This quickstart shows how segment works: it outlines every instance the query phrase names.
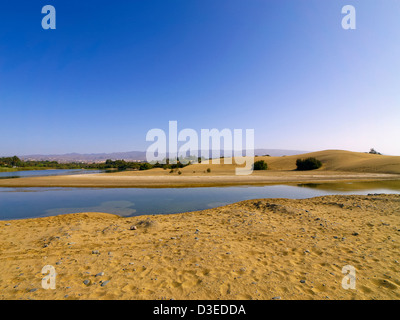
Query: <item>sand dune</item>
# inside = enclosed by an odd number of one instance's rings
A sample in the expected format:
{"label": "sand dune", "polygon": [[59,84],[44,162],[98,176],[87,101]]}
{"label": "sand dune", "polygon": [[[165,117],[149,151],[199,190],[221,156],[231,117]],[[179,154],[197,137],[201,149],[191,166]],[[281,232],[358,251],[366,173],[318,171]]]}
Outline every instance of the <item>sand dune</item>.
{"label": "sand dune", "polygon": [[[255,158],[255,161],[263,160],[267,163],[270,170],[280,170],[287,171],[296,169],[296,160],[300,158],[315,157],[323,163],[323,167],[315,171],[345,171],[356,172],[379,173],[387,173],[400,174],[400,156],[392,156],[378,155],[340,150],[325,150],[323,151],[313,152],[299,155],[276,157],[270,157],[260,156]],[[214,164],[208,165],[200,165],[202,164],[190,167],[186,167],[181,171],[188,172],[198,169],[203,173],[209,166],[214,174],[219,173],[224,173],[233,172],[235,168],[235,165]]]}
{"label": "sand dune", "polygon": [[[254,157],[255,161],[264,160],[268,165],[269,171],[291,171],[296,170],[296,160],[311,157],[315,157],[323,163],[323,167],[312,172],[329,171],[375,173],[400,174],[400,156],[388,156],[340,150],[325,150],[323,151],[314,152],[298,155],[276,157],[260,156]],[[194,164],[179,170],[183,173],[191,175],[231,175],[235,173],[235,168],[237,167],[232,159],[225,159],[221,158],[219,164],[214,164],[211,162],[204,164]],[[131,175],[135,174],[142,175],[168,175],[170,170],[156,169],[139,172],[126,172],[114,173],[117,175]],[[257,171],[252,174],[258,175],[267,173],[267,171]],[[226,164],[227,160],[231,161],[233,164]],[[210,173],[206,171],[208,168],[212,169]]]}
{"label": "sand dune", "polygon": [[[400,235],[400,195],[372,195],[367,196],[328,196],[302,200],[272,199],[251,200],[209,210],[180,214],[123,218],[114,215],[98,213],[72,214],[45,218],[5,221],[0,223],[0,299],[264,299],[400,299],[400,283],[398,276],[400,269],[399,249]],[[55,290],[44,290],[41,285],[42,277],[41,270],[46,265],[54,266],[57,273]],[[342,267],[352,265],[356,270],[356,290],[342,288]],[[138,230],[130,230],[131,225],[136,225]]]}
{"label": "sand dune", "polygon": [[263,158],[266,161],[270,163],[271,169],[288,170],[293,170],[296,168],[295,161],[299,158],[315,157],[323,163],[323,167],[318,170],[340,171],[363,172],[395,173],[400,174],[400,156],[390,156],[370,154],[339,150],[326,150],[324,151],[314,152],[296,156],[278,157],[270,158],[270,160]]}

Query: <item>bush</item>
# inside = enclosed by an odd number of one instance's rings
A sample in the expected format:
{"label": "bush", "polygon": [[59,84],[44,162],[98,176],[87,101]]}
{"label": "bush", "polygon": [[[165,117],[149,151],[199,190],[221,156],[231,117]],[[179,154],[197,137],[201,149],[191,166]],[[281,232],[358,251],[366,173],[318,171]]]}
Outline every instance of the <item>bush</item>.
{"label": "bush", "polygon": [[210,173],[211,171],[210,167],[209,169],[208,167],[207,172]]}
{"label": "bush", "polygon": [[381,155],[381,153],[376,151],[374,148],[371,148],[369,152],[369,154],[376,154]]}
{"label": "bush", "polygon": [[267,163],[263,160],[258,160],[260,161],[256,161],[253,166],[254,170],[267,170],[268,168],[268,167]]}
{"label": "bush", "polygon": [[309,157],[311,158],[301,159],[297,159],[296,163],[297,169],[298,170],[304,171],[305,170],[314,170],[320,168],[322,165],[321,161],[320,161],[315,158]]}

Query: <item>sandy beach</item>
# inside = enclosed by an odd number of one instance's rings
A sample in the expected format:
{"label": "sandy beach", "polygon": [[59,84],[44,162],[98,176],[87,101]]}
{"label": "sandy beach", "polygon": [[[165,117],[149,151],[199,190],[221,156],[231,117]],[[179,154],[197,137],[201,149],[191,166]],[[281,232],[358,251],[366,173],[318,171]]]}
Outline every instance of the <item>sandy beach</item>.
{"label": "sandy beach", "polygon": [[[400,219],[400,195],[370,195],[366,196],[328,196],[302,200],[276,199],[249,200],[222,207],[196,212],[168,215],[130,217],[126,218],[103,213],[70,214],[51,217],[0,222],[0,299],[283,299],[400,299],[399,261]],[[46,265],[53,265],[57,273],[55,290],[42,288],[42,268]],[[356,290],[342,288],[342,267],[352,265],[356,270]]]}
{"label": "sandy beach", "polygon": [[332,172],[321,171],[317,172],[298,172],[294,171],[284,172],[277,172],[269,171],[262,174],[255,173],[248,176],[222,175],[191,175],[187,176],[174,174],[163,175],[157,174],[159,169],[144,173],[140,172],[128,172],[104,174],[88,174],[64,176],[55,176],[9,179],[0,180],[0,187],[100,187],[105,188],[130,187],[153,188],[190,187],[209,187],[243,185],[261,185],[291,183],[308,183],[317,182],[321,183],[334,182],[367,181],[400,180],[400,175],[396,174],[364,173]]}

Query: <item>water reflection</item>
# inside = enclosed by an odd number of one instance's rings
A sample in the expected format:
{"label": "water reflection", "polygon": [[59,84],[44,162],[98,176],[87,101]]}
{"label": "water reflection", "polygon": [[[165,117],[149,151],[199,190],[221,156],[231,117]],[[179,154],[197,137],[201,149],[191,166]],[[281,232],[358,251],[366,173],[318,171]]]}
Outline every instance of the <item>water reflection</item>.
{"label": "water reflection", "polygon": [[389,180],[387,181],[376,181],[354,182],[350,182],[328,183],[315,183],[297,184],[298,188],[299,187],[322,190],[329,191],[351,191],[374,190],[385,190],[400,191],[400,180]]}
{"label": "water reflection", "polygon": [[45,216],[51,216],[69,213],[95,212],[105,212],[122,216],[132,216],[137,210],[132,208],[135,204],[129,201],[108,201],[104,202],[97,206],[88,207],[68,208],[55,208],[46,210]]}

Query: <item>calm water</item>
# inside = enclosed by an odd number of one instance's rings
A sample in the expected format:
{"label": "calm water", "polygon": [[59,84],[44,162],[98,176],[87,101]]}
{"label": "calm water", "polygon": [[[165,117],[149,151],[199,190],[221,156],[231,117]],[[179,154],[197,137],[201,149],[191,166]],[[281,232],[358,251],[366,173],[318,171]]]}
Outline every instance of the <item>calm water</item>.
{"label": "calm water", "polygon": [[106,171],[102,170],[96,170],[74,169],[55,169],[53,170],[30,170],[26,171],[4,172],[0,172],[0,179],[22,178],[27,177],[52,176],[65,175],[85,174],[96,173],[102,173]]}
{"label": "calm water", "polygon": [[112,213],[124,216],[136,216],[146,214],[165,214],[199,210],[212,208],[244,200],[262,198],[287,198],[298,199],[324,195],[339,194],[400,193],[400,181],[387,181],[383,182],[343,183],[321,184],[285,185],[256,186],[198,188],[166,188],[162,189],[144,188],[114,188],[110,189],[90,188],[0,188],[0,220],[16,219],[82,212],[103,212]]}

